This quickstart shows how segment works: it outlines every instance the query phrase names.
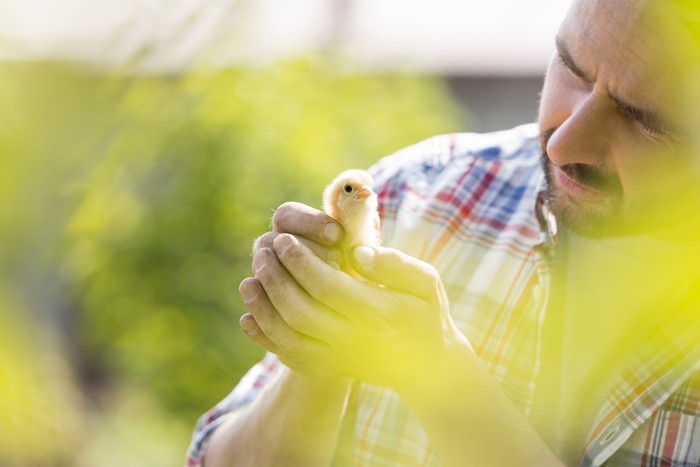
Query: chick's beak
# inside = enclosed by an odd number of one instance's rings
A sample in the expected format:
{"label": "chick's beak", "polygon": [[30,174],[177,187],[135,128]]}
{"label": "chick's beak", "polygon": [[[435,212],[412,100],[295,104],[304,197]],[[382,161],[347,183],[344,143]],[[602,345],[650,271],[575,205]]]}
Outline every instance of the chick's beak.
{"label": "chick's beak", "polygon": [[367,198],[372,195],[372,191],[367,185],[363,184],[362,184],[357,192],[355,196],[355,198],[362,199]]}

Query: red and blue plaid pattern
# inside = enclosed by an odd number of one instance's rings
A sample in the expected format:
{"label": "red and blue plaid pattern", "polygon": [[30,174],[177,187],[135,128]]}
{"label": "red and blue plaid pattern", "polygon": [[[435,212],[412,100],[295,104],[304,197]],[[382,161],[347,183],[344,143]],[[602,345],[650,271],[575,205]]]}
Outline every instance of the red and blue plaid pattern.
{"label": "red and blue plaid pattern", "polygon": [[[527,125],[507,131],[488,134],[460,134],[434,137],[384,158],[372,168],[379,199],[384,244],[434,264],[440,273],[450,301],[453,320],[470,340],[480,359],[527,417],[532,407],[542,357],[541,336],[549,293],[549,259],[555,245],[554,222],[544,203],[537,126]],[[676,305],[688,308],[666,329],[667,333],[649,337],[644,351],[625,371],[599,414],[586,446],[582,446],[580,465],[669,466],[700,465],[700,375],[700,330],[698,308],[683,299]],[[340,440],[339,445],[350,446],[355,466],[438,466],[442,464],[415,416],[392,390],[367,384],[355,385],[345,416],[355,425],[341,433],[351,433],[353,439]],[[208,436],[230,412],[256,397],[262,387],[269,383],[282,365],[271,354],[251,369],[231,394],[198,421],[188,453],[187,466],[201,466]]]}

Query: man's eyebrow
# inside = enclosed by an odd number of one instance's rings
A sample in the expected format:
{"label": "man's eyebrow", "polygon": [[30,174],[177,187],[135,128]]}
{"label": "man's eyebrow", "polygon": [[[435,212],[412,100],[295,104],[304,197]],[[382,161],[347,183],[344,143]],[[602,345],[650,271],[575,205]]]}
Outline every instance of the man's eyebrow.
{"label": "man's eyebrow", "polygon": [[573,59],[565,42],[561,37],[557,36],[555,39],[555,44],[558,56],[563,64],[575,75],[591,85],[595,81],[583,71],[576,63]]}
{"label": "man's eyebrow", "polygon": [[[624,114],[640,123],[644,126],[660,133],[668,133],[682,136],[684,133],[668,122],[656,112],[644,109],[631,104],[613,93],[608,92],[608,96],[618,107]],[[561,61],[573,74],[589,84],[593,84],[595,80],[584,72],[575,62],[565,42],[561,37],[557,36],[555,42],[557,53]]]}

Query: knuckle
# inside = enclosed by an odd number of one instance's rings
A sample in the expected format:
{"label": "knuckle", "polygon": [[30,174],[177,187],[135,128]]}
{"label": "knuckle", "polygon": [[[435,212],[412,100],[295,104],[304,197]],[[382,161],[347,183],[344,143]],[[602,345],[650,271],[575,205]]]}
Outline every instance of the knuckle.
{"label": "knuckle", "polygon": [[283,290],[284,284],[273,271],[272,272],[268,266],[257,273],[256,277],[261,283],[266,293],[271,299],[276,300],[278,296],[284,296],[284,292]]}
{"label": "knuckle", "polygon": [[312,253],[304,244],[294,237],[289,243],[287,248],[280,255],[285,257],[285,261],[290,261],[296,264],[303,265],[307,265],[310,260],[310,256]]}
{"label": "knuckle", "polygon": [[293,329],[298,331],[303,332],[308,329],[309,323],[310,322],[308,314],[300,311],[295,311],[287,317],[287,324]]}
{"label": "knuckle", "polygon": [[279,341],[277,345],[284,354],[289,358],[295,360],[299,359],[300,348],[299,343],[299,338],[295,336],[289,335]]}
{"label": "knuckle", "polygon": [[253,245],[253,255],[257,251],[263,248],[272,248],[272,243],[277,234],[273,232],[267,232],[256,239]]}
{"label": "knuckle", "polygon": [[269,311],[265,307],[255,306],[250,306],[248,309],[259,327],[265,328],[269,323],[271,317]]}
{"label": "knuckle", "polygon": [[319,301],[324,302],[326,298],[332,294],[333,290],[333,284],[325,278],[321,278],[321,279],[310,282],[307,288],[307,293],[312,297]]}
{"label": "knuckle", "polygon": [[293,202],[285,202],[277,208],[273,216],[273,231],[277,232],[284,231],[290,217],[296,211],[297,203]]}
{"label": "knuckle", "polygon": [[261,248],[254,254],[252,263],[252,267],[256,278],[259,276],[263,276],[263,273],[267,272],[270,260],[270,249],[266,248]]}

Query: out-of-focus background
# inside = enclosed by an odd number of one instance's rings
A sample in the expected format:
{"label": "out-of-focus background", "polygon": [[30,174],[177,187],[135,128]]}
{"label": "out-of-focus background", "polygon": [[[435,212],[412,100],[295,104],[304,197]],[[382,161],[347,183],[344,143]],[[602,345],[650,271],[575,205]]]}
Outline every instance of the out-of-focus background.
{"label": "out-of-focus background", "polygon": [[434,134],[459,131],[488,131],[534,121],[543,74],[553,49],[552,40],[569,2],[558,0],[411,0],[254,0],[0,0],[0,466],[180,466],[196,419],[230,391],[248,367],[263,355],[239,330],[237,322],[244,309],[237,292],[238,283],[249,274],[251,241],[267,229],[274,207],[293,199],[319,207],[322,187],[342,169],[368,166],[382,156]]}

